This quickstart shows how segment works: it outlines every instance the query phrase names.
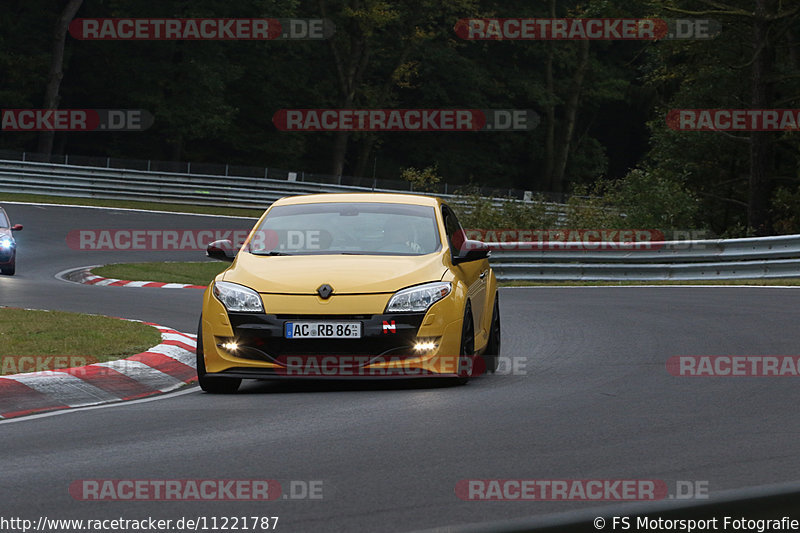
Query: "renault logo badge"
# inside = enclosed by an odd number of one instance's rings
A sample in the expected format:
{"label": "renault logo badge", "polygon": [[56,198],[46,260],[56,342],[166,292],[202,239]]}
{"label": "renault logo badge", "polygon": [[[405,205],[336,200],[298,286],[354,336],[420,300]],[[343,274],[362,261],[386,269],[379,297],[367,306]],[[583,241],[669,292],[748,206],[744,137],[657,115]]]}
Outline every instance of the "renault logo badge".
{"label": "renault logo badge", "polygon": [[331,295],[333,292],[333,288],[328,284],[324,284],[319,287],[318,286],[317,292],[322,299],[328,299]]}

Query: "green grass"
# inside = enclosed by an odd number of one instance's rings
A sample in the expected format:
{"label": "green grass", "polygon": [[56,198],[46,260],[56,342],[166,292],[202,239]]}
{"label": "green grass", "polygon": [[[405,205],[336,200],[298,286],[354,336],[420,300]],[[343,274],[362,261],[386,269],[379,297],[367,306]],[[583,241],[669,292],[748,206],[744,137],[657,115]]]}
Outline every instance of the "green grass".
{"label": "green grass", "polygon": [[125,208],[158,211],[209,214],[258,218],[262,215],[267,206],[260,210],[256,209],[249,209],[225,207],[203,206],[191,204],[174,204],[151,202],[120,200],[63,197],[35,194],[13,194],[2,193],[2,199],[8,201],[59,204]]}
{"label": "green grass", "polygon": [[181,283],[197,285],[208,285],[216,275],[228,267],[231,263],[220,261],[205,261],[203,262],[152,262],[146,263],[112,264],[92,269],[92,273],[103,277],[135,281],[152,281],[174,283]]}
{"label": "green grass", "polygon": [[[216,275],[229,266],[228,262],[214,261],[204,262],[163,262],[120,264],[114,264],[96,268],[92,272],[103,277],[137,281],[151,281],[207,285]],[[533,286],[537,287],[560,286],[619,286],[642,285],[738,285],[761,286],[773,285],[796,286],[800,285],[800,278],[776,278],[772,279],[696,280],[681,281],[677,280],[641,281],[626,280],[622,281],[509,281],[499,282],[500,287],[520,287]]]}
{"label": "green grass", "polygon": [[[85,360],[85,364],[108,361],[124,358],[145,351],[161,342],[160,332],[153,327],[137,322],[133,322],[107,317],[57,311],[44,311],[0,308],[0,345],[3,354],[0,358],[0,374],[11,374],[22,368],[19,357],[32,356],[38,361],[43,361],[46,356],[76,356],[66,360],[72,363],[66,366],[81,366],[80,360]],[[62,365],[52,362],[47,369]]]}
{"label": "green grass", "polygon": [[735,285],[758,286],[768,286],[772,285],[793,286],[800,285],[800,278],[775,278],[771,279],[747,279],[725,280],[669,280],[647,281],[539,281],[509,281],[499,282],[500,287],[515,287],[538,286],[544,287],[551,286],[619,286],[642,285]]}

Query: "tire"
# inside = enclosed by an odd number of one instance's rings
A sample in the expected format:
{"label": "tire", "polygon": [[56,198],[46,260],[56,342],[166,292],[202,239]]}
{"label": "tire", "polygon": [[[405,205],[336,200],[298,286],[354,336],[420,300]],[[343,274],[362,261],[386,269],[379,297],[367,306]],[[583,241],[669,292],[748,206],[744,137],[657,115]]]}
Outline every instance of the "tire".
{"label": "tire", "polygon": [[4,275],[14,275],[15,273],[15,257],[12,257],[12,259],[9,265],[2,267],[0,267],[0,272]]}
{"label": "tire", "polygon": [[196,348],[196,366],[199,384],[202,390],[208,393],[217,394],[231,394],[237,392],[242,380],[239,378],[230,378],[206,377],[202,337],[202,316],[198,328]]}
{"label": "tire", "polygon": [[498,368],[501,343],[501,329],[499,307],[499,294],[497,294],[494,303],[490,328],[488,344],[484,354],[484,359],[486,363],[486,370],[494,374]]}
{"label": "tire", "polygon": [[[461,336],[461,340],[457,368],[458,377],[453,378],[453,385],[464,385],[469,381],[471,374],[471,369],[475,350],[474,347],[474,327],[471,310],[471,304],[467,302],[464,315]],[[463,366],[468,362],[468,367]]]}

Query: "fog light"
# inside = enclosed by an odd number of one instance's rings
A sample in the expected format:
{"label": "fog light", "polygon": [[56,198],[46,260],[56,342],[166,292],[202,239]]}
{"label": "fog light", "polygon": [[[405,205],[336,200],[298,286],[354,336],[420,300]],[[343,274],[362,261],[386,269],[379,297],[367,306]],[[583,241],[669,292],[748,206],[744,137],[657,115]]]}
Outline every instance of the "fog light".
{"label": "fog light", "polygon": [[235,342],[225,342],[220,345],[223,349],[229,352],[233,352],[237,351],[239,345]]}
{"label": "fog light", "polygon": [[437,348],[437,344],[432,341],[420,341],[415,344],[414,350],[418,352],[427,352],[435,350]]}

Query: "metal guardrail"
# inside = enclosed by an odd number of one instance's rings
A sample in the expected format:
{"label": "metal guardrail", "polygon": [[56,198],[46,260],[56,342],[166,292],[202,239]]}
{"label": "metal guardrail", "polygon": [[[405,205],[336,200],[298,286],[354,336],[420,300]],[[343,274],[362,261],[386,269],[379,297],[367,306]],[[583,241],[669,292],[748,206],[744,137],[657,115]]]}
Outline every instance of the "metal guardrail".
{"label": "metal guardrail", "polygon": [[[427,192],[401,191],[393,189],[278,179],[258,177],[158,172],[7,160],[0,160],[0,189],[9,192],[105,199],[139,200],[152,202],[264,209],[281,197],[300,194],[348,192],[380,192],[410,194],[432,194]],[[556,203],[545,203],[546,210],[563,221],[566,215],[564,205]],[[459,206],[461,196],[450,194],[437,194]],[[503,198],[493,198],[493,204],[497,207],[510,200]]]}
{"label": "metal guardrail", "polygon": [[[639,244],[639,249],[619,243],[596,243],[564,244],[562,249],[554,249],[558,243],[545,244],[546,250],[534,243],[492,243],[492,263],[499,279],[504,281],[521,280],[537,281],[560,280],[612,281],[627,280],[683,280],[800,277],[800,235],[720,240],[669,241],[660,243]],[[325,184],[255,177],[168,173],[57,164],[0,160],[0,190],[8,192],[91,198],[135,200],[163,203],[222,206],[263,209],[279,198],[290,195],[338,192],[399,192],[394,190],[347,185]],[[564,219],[564,205],[547,203],[547,209]],[[458,206],[459,196],[439,194]],[[496,198],[492,200],[498,208],[506,200]]]}
{"label": "metal guardrail", "polygon": [[[361,176],[333,175],[283,169],[230,164],[204,163],[181,161],[144,160],[109,157],[88,156],[72,154],[48,154],[0,149],[0,160],[91,167],[99,170],[110,169],[144,171],[156,174],[161,173],[232,177],[269,178],[274,180],[306,182],[314,184],[328,184],[380,189],[391,191],[408,192],[413,190],[413,184],[404,180]],[[523,199],[529,195],[534,195],[533,191],[502,187],[485,186],[476,189],[481,196]],[[456,194],[462,186],[440,182],[430,185],[434,194]],[[569,195],[559,193],[536,191],[535,196],[545,198],[554,203],[564,202]]]}
{"label": "metal guardrail", "polygon": [[636,243],[628,244],[616,242],[578,243],[489,243],[492,250],[492,264],[498,279],[505,281],[519,280],[536,281],[620,281],[627,280],[646,281],[669,280],[742,279],[800,277],[800,234],[770,237],[717,240],[697,240]]}

